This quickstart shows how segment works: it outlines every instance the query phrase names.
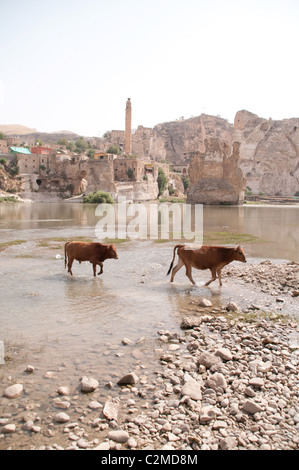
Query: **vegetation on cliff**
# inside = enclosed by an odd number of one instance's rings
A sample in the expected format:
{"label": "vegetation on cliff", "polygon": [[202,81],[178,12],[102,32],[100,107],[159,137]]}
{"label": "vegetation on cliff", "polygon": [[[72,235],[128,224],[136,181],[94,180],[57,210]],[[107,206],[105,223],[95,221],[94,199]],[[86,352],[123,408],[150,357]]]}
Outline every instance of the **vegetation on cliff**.
{"label": "vegetation on cliff", "polygon": [[108,203],[110,204],[114,202],[114,201],[111,195],[108,193],[101,191],[95,191],[86,196],[84,196],[83,201],[83,203],[94,203],[99,204],[104,203]]}

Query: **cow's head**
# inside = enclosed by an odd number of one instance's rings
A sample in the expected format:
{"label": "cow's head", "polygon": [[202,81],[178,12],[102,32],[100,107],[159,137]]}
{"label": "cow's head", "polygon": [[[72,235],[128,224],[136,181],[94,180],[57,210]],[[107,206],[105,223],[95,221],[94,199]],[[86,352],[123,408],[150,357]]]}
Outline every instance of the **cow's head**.
{"label": "cow's head", "polygon": [[107,250],[106,252],[107,258],[118,259],[118,255],[115,247],[113,244],[107,246]]}
{"label": "cow's head", "polygon": [[243,249],[242,250],[241,246],[237,246],[239,247],[235,248],[235,260],[240,261],[245,263],[247,262]]}

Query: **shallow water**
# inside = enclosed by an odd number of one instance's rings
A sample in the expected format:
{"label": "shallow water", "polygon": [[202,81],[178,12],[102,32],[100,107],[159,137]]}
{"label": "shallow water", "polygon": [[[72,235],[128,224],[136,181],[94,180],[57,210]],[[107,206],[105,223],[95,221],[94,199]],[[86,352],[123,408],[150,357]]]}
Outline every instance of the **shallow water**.
{"label": "shallow water", "polygon": [[[24,240],[21,244],[10,246],[0,252],[0,273],[2,281],[0,287],[0,339],[7,344],[18,344],[33,351],[46,367],[50,368],[60,361],[86,364],[101,360],[101,369],[109,375],[112,366],[107,359],[109,351],[116,353],[123,350],[121,343],[122,337],[129,337],[135,345],[140,337],[153,338],[159,328],[178,330],[181,314],[190,310],[190,304],[202,296],[213,299],[213,305],[221,305],[227,300],[240,298],[241,293],[236,291],[232,281],[227,279],[223,288],[219,289],[217,281],[207,288],[202,285],[209,277],[209,272],[193,272],[198,285],[193,287],[181,269],[172,285],[166,275],[172,256],[174,241],[163,243],[156,240],[132,241],[117,244],[119,260],[105,260],[103,276],[93,277],[92,266],[88,263],[73,263],[73,278],[64,269],[63,241],[77,237],[88,237],[96,241],[95,228],[98,219],[95,215],[95,206],[65,203],[35,203],[31,204],[0,204],[0,243],[16,240]],[[261,258],[290,259],[299,263],[299,207],[204,207],[204,232],[208,243],[241,244],[244,248],[249,261],[256,262]],[[143,348],[151,351],[150,339]]]}

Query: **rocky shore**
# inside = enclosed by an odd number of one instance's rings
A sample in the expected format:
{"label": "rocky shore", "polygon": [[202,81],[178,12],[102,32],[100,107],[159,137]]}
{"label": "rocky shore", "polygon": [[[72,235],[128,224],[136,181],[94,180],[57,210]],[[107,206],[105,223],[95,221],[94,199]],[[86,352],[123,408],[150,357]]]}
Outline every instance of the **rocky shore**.
{"label": "rocky shore", "polygon": [[[243,309],[233,301],[216,310],[209,299],[201,299],[195,307],[200,307],[201,313],[194,307],[194,312],[181,316],[179,333],[160,328],[154,338],[156,367],[147,373],[145,359],[135,361],[135,365],[121,376],[103,386],[100,377],[83,374],[75,388],[62,382],[43,403],[29,402],[25,378],[35,373],[34,367],[27,365],[21,382],[8,385],[9,379],[5,376],[0,405],[0,449],[137,450],[296,450],[299,446],[298,364],[299,359],[298,327],[295,312],[285,315],[277,313],[270,315],[260,308],[252,306]],[[298,265],[289,262],[279,266],[265,261],[246,271],[232,265],[226,275],[239,283],[253,283],[254,289],[270,295],[278,305],[290,298],[297,301],[298,277]],[[122,345],[129,350],[133,346],[130,338],[123,338]]]}

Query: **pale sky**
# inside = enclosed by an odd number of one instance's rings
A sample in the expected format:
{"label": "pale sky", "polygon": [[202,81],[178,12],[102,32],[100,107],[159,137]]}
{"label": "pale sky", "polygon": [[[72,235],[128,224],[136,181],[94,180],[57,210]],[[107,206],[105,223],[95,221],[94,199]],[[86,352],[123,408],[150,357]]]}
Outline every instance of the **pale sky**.
{"label": "pale sky", "polygon": [[147,127],[184,117],[198,116],[202,113],[220,116],[233,122],[236,112],[245,109],[265,118],[279,119],[299,117],[299,0],[49,0],[0,0],[0,124],[21,124],[48,132],[67,129],[85,136],[102,136],[106,130],[123,130],[125,126],[125,103],[129,96],[132,102],[132,128],[142,125]]}

